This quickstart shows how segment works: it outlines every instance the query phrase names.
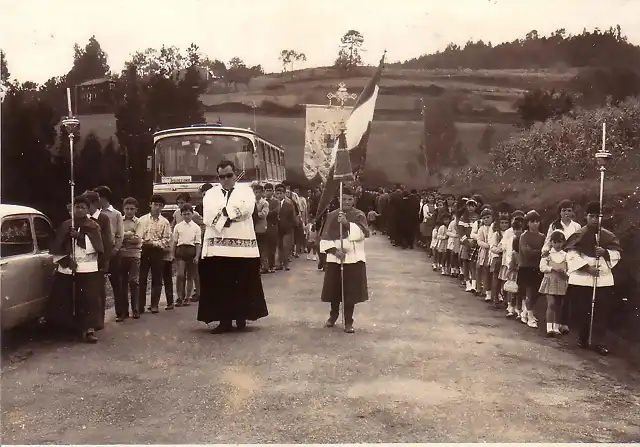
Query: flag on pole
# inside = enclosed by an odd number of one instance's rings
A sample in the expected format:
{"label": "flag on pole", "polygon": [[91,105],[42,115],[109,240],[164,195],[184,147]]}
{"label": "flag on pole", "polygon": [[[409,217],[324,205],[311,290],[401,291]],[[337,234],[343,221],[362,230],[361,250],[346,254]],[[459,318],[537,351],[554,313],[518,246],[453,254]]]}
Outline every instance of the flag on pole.
{"label": "flag on pole", "polygon": [[[344,136],[352,173],[357,173],[363,169],[366,159],[366,151],[379,90],[379,85],[384,65],[384,54],[376,71],[360,95],[347,121]],[[318,206],[317,217],[323,214],[327,209],[330,203],[336,195],[340,180],[336,176],[336,164],[340,143],[340,137],[333,148],[331,159],[331,165],[323,193]]]}
{"label": "flag on pole", "polygon": [[338,146],[336,154],[333,175],[333,179],[342,182],[354,181],[354,177],[350,159],[350,154],[347,147],[346,136],[344,130],[342,130],[338,137]]}

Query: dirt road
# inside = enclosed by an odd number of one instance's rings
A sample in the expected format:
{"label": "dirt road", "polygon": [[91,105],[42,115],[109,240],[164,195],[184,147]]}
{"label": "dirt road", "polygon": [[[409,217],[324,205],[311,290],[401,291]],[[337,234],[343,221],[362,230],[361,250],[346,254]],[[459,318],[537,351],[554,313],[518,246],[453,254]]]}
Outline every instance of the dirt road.
{"label": "dirt road", "polygon": [[98,345],[49,343],[37,345],[29,358],[6,365],[2,376],[2,443],[319,443],[479,441],[495,442],[558,441],[624,442],[640,440],[640,374],[615,357],[599,358],[592,353],[575,350],[568,341],[549,340],[487,308],[485,304],[461,291],[455,283],[430,271],[423,251],[393,249],[382,236],[375,236],[367,243],[371,301],[356,308],[356,335],[344,334],[340,327],[324,329],[328,306],[319,302],[322,276],[312,261],[296,260],[291,272],[263,277],[271,316],[251,325],[248,333],[213,336],[195,318],[196,306],[106,325]]}

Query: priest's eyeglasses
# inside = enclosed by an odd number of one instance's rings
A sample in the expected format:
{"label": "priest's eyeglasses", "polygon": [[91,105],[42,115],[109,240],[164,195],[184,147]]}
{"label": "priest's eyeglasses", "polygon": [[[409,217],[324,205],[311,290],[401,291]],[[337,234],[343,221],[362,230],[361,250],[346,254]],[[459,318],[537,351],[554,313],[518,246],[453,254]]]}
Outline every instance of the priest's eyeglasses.
{"label": "priest's eyeglasses", "polygon": [[230,173],[226,174],[218,175],[218,178],[221,180],[226,179],[230,179],[234,177],[236,175],[233,173]]}

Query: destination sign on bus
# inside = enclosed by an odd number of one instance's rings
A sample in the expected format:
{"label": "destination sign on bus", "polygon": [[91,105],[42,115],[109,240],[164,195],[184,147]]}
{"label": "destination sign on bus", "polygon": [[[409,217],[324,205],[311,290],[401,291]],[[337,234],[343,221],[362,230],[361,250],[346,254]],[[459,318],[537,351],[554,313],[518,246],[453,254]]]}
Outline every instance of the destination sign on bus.
{"label": "destination sign on bus", "polygon": [[161,183],[171,184],[172,183],[182,183],[191,182],[192,180],[192,176],[163,176],[161,179]]}

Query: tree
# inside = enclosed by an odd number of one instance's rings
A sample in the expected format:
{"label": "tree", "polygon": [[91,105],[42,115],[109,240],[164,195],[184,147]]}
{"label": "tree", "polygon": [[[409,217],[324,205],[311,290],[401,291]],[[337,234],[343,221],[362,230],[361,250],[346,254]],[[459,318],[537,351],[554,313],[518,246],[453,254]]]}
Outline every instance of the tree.
{"label": "tree", "polygon": [[520,117],[525,128],[529,128],[534,122],[543,122],[551,118],[558,118],[563,115],[568,113],[574,108],[574,100],[571,94],[563,90],[557,91],[553,89],[550,91],[538,88],[529,91],[518,101],[517,110]]}
{"label": "tree", "polygon": [[100,183],[111,187],[114,197],[113,203],[119,203],[121,199],[125,198],[128,194],[127,185],[127,172],[125,168],[126,164],[126,160],[124,154],[118,150],[112,136],[102,150],[101,171],[101,179]]}
{"label": "tree", "polygon": [[207,70],[214,79],[225,79],[227,71],[226,65],[221,61],[217,59],[213,60],[206,57],[203,57],[200,62],[200,65]]}
{"label": "tree", "polygon": [[127,71],[120,81],[123,94],[123,98],[116,111],[116,134],[120,148],[124,155],[125,161],[126,187],[124,195],[133,196],[141,200],[141,203],[146,203],[143,199],[150,197],[152,180],[147,172],[147,157],[152,154],[152,149],[151,125],[148,121],[147,112],[145,105],[145,98],[142,93],[144,86],[138,75],[139,68],[132,63],[127,65]]}
{"label": "tree", "polygon": [[155,75],[165,77],[169,77],[178,72],[185,66],[185,61],[188,57],[184,56],[176,46],[168,47],[164,45],[158,50],[152,48],[148,48],[142,52],[138,51],[133,55],[131,60],[125,64],[125,73],[128,65],[132,65],[136,66],[138,77],[145,78]]}
{"label": "tree", "polygon": [[566,29],[559,29],[547,36],[542,36],[534,29],[521,38],[495,45],[490,43],[468,41],[463,48],[451,42],[444,51],[439,51],[406,61],[401,66],[407,68],[419,68],[424,69],[443,68],[456,69],[460,68],[483,69],[552,68],[564,66],[571,67],[620,67],[637,68],[640,64],[640,48],[628,42],[620,27],[616,25],[603,32],[597,29],[590,32],[585,29],[580,35],[567,35]]}
{"label": "tree", "polygon": [[[22,90],[18,83],[9,84],[1,109],[2,131],[2,151],[0,151],[1,187],[0,192],[3,202],[29,205],[37,208],[55,217],[61,199],[58,194],[68,190],[65,185],[54,182],[51,176],[51,149],[56,141],[56,124],[60,118],[56,111],[31,91]],[[38,188],[37,185],[46,185]]]}
{"label": "tree", "polygon": [[335,66],[346,71],[350,70],[355,67],[362,64],[361,52],[364,38],[360,32],[356,30],[350,30],[341,38],[340,49],[338,55],[338,57],[335,62]]}
{"label": "tree", "polygon": [[478,143],[478,150],[485,153],[489,153],[491,149],[492,145],[492,140],[496,132],[492,124],[488,124],[485,128]]}
{"label": "tree", "polygon": [[235,57],[231,58],[228,64],[229,68],[230,69],[234,69],[242,67],[246,67],[245,63],[238,57]]}
{"label": "tree", "polygon": [[80,192],[88,189],[92,189],[100,185],[104,179],[102,169],[102,146],[98,138],[94,132],[90,132],[86,137],[82,148],[77,157],[77,182]]}
{"label": "tree", "polygon": [[251,79],[256,75],[255,71],[258,67],[261,71],[263,69],[259,66],[255,66],[249,69],[239,57],[234,57],[229,61],[225,79],[229,89],[232,84],[235,91],[238,91],[238,84],[243,84],[248,88]]}
{"label": "tree", "polygon": [[457,138],[457,129],[455,125],[455,105],[453,99],[445,96],[436,100],[430,101],[429,106],[424,109],[423,123],[424,127],[423,148],[426,158],[427,164],[427,168],[430,174],[436,174],[444,167],[451,166],[453,150],[455,146]]}
{"label": "tree", "polygon": [[4,85],[8,83],[9,81],[10,75],[6,58],[6,53],[2,50],[0,48],[0,83]]}
{"label": "tree", "polygon": [[469,161],[466,149],[461,141],[456,141],[455,146],[454,144],[452,155],[451,157],[452,165],[456,167],[462,167],[467,165]]}
{"label": "tree", "polygon": [[572,80],[571,85],[572,89],[580,95],[580,104],[587,106],[600,106],[605,105],[608,97],[611,97],[612,104],[617,105],[628,97],[640,95],[640,75],[634,69],[624,67],[622,68],[596,68],[584,69]]}
{"label": "tree", "polygon": [[77,44],[74,45],[74,59],[73,66],[66,76],[67,86],[73,86],[88,80],[105,77],[108,76],[110,69],[107,60],[107,55],[102,49],[98,42],[93,35],[83,49]]}
{"label": "tree", "polygon": [[304,61],[304,62],[308,59],[304,53],[299,53],[294,50],[282,50],[280,54],[279,60],[283,63],[283,72],[287,72],[287,68],[289,65],[290,70],[293,71],[293,66],[294,62]]}
{"label": "tree", "polygon": [[407,172],[411,178],[414,178],[418,173],[419,172],[418,167],[416,163],[409,160],[408,159],[405,163],[405,167]]}

